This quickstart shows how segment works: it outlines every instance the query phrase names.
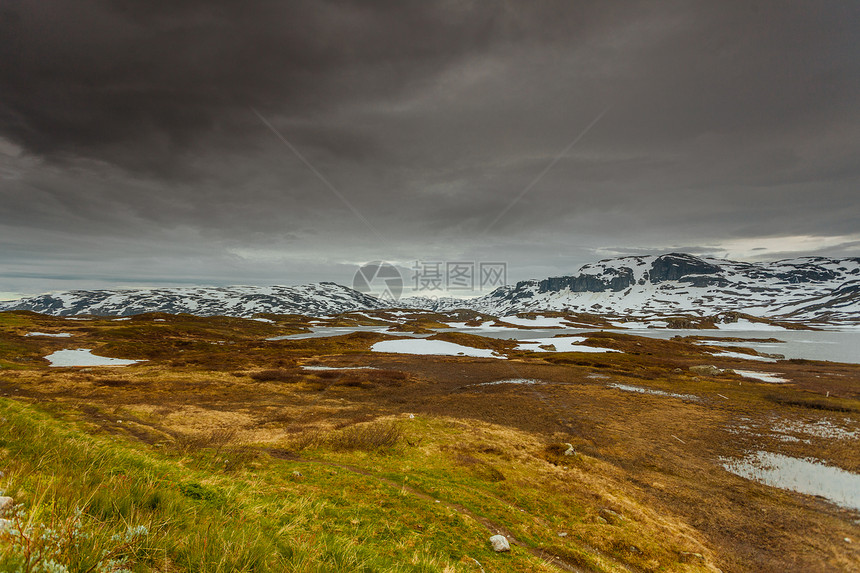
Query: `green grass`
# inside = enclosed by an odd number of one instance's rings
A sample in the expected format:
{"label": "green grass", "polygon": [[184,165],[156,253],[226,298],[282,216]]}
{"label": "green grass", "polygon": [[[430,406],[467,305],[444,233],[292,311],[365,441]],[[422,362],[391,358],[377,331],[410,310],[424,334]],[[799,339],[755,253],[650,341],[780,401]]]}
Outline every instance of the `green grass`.
{"label": "green grass", "polygon": [[[139,444],[105,436],[91,436],[32,407],[8,400],[0,400],[2,464],[2,488],[20,504],[20,529],[27,530],[16,537],[6,530],[0,566],[1,571],[35,572],[52,558],[72,572],[99,571],[184,571],[203,572],[242,571],[473,571],[475,557],[489,570],[539,571],[538,560],[527,554],[495,555],[486,544],[487,531],[477,523],[443,506],[404,493],[397,486],[338,468],[280,461],[264,456],[253,457],[245,467],[229,473],[221,470],[213,452],[205,449],[196,456],[163,455]],[[31,565],[24,565],[25,545],[30,544]],[[53,545],[42,539],[54,534],[60,535]],[[383,460],[387,455],[363,453]]]}

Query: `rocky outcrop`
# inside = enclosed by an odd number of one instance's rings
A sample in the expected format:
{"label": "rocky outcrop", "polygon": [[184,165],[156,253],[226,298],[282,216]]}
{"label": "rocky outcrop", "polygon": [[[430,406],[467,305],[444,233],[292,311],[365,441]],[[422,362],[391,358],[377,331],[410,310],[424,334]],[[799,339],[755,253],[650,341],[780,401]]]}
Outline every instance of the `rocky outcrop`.
{"label": "rocky outcrop", "polygon": [[625,267],[617,269],[613,268],[607,269],[602,275],[582,274],[574,276],[547,278],[538,283],[538,292],[541,293],[568,290],[572,292],[602,292],[609,291],[620,292],[634,284],[635,280],[632,269]]}
{"label": "rocky outcrop", "polygon": [[652,284],[656,284],[664,281],[679,280],[690,275],[712,275],[721,272],[721,267],[707,262],[697,257],[691,255],[675,253],[671,253],[656,258],[652,263],[649,273],[649,279]]}

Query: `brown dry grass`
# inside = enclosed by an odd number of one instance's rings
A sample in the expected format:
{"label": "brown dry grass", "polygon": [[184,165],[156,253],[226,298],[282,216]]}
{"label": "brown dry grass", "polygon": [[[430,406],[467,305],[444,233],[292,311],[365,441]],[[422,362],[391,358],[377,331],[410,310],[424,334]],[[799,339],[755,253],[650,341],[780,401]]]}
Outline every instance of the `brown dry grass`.
{"label": "brown dry grass", "polygon": [[[411,446],[389,426],[375,420],[414,414],[444,418],[471,440],[445,450],[450,463],[484,481],[516,488],[516,460],[541,460],[549,487],[569,487],[595,508],[610,506],[672,530],[672,535],[700,538],[723,571],[852,570],[860,554],[842,538],[860,539],[856,515],[813,498],[756,485],[721,470],[719,460],[758,446],[797,457],[813,456],[852,471],[860,470],[855,444],[807,436],[808,442],[790,443],[728,431],[740,424],[768,427],[775,418],[816,422],[838,416],[848,428],[860,429],[860,366],[785,360],[765,367],[794,381],[780,386],[756,383],[728,373],[717,376],[693,376],[688,367],[699,364],[754,369],[742,360],[713,358],[686,340],[657,340],[613,332],[590,334],[589,344],[622,350],[623,354],[542,354],[511,352],[509,361],[369,354],[367,350],[385,336],[366,332],[337,338],[266,342],[260,338],[287,325],[296,330],[301,326],[295,319],[282,319],[276,327],[253,321],[176,318],[166,328],[149,320],[73,322],[23,314],[0,328],[0,360],[16,366],[0,373],[0,393],[46,406],[61,414],[78,416],[98,431],[120,434],[182,450],[206,448],[218,451],[249,445],[280,445],[296,453],[324,443],[337,451],[429,446],[417,442]],[[118,357],[149,357],[147,362],[128,368],[47,368],[40,355],[66,347],[91,347]],[[503,351],[510,349],[511,343],[449,332],[437,338]],[[699,397],[694,401],[625,392],[606,386],[613,382]],[[23,339],[24,331],[75,331],[71,340]],[[334,366],[372,366],[368,370],[306,371],[296,365],[313,363]],[[539,380],[539,385],[478,385],[512,377]],[[557,450],[570,442],[583,457],[571,460]],[[607,481],[595,479],[595,466]]]}

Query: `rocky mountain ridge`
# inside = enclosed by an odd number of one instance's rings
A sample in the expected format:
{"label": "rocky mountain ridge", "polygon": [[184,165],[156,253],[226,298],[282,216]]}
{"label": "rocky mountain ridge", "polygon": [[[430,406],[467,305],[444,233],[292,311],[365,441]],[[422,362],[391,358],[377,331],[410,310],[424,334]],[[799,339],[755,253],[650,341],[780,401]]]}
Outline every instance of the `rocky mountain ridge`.
{"label": "rocky mountain ridge", "polygon": [[575,274],[521,282],[473,299],[410,297],[393,304],[332,282],[290,287],[219,287],[76,291],[42,295],[5,303],[0,310],[27,310],[61,316],[84,314],[123,316],[156,311],[163,312],[250,317],[262,313],[327,316],[344,312],[400,307],[437,311],[446,311],[464,308],[498,316],[522,312],[561,311],[640,317],[679,315],[710,316],[725,312],[740,312],[773,319],[839,324],[860,324],[860,258],[837,259],[810,257],[766,263],[747,263],[675,253],[656,256],[636,256],[608,259],[582,266]]}
{"label": "rocky mountain ridge", "polygon": [[147,312],[186,313],[204,316],[224,315],[228,316],[249,317],[262,313],[325,316],[353,311],[378,309],[390,306],[379,299],[331,282],[307,285],[260,287],[249,286],[115,290],[77,290],[36,296],[6,303],[0,310],[26,310],[58,316],[71,316],[83,314],[106,316],[128,316]]}
{"label": "rocky mountain ridge", "polygon": [[[763,317],[802,321],[819,321],[833,323],[860,323],[860,258],[833,259],[821,257],[810,257],[766,263],[747,263],[676,253],[657,256],[637,256],[609,259],[585,265],[574,275],[522,281],[512,286],[501,287],[486,295],[467,301],[470,309],[500,316],[522,312],[563,311],[640,316],[683,314],[709,316],[724,312],[740,312]],[[451,310],[461,303],[450,299],[442,299],[426,307],[431,310]]]}

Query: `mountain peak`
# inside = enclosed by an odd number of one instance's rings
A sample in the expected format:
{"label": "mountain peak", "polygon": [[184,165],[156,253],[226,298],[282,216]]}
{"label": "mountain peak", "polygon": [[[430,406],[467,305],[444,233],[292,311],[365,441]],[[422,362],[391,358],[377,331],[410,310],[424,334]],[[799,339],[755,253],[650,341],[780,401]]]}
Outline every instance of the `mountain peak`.
{"label": "mountain peak", "polygon": [[400,307],[433,310],[469,309],[499,316],[521,312],[562,311],[638,316],[685,314],[708,316],[731,311],[786,320],[819,320],[835,324],[860,322],[860,258],[835,259],[810,257],[765,263],[736,262],[675,252],[654,256],[626,256],[583,265],[576,274],[520,282],[512,286],[499,287],[487,295],[470,300],[411,297],[392,304],[332,282],[292,286],[269,286],[196,287],[118,290],[77,290],[33,297],[0,305],[2,310],[27,310],[61,316],[81,314],[124,316],[149,312],[183,313],[248,317],[261,313],[326,316],[345,312]]}

